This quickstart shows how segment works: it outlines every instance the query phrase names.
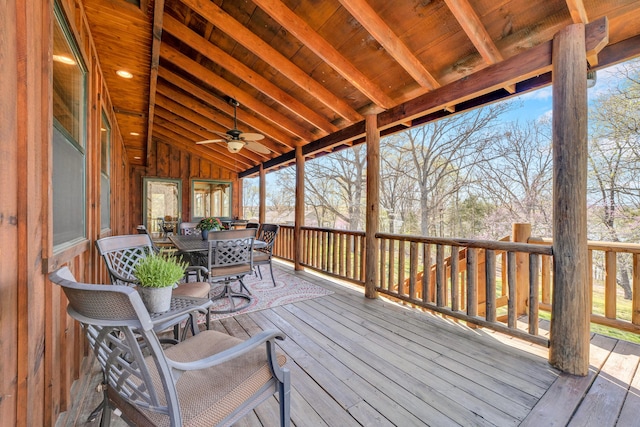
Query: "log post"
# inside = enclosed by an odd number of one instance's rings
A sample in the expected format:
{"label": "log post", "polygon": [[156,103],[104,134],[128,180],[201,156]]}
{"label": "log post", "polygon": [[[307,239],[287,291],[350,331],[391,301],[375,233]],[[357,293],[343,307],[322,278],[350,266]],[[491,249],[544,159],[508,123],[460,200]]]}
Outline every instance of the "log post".
{"label": "log post", "polygon": [[367,171],[367,187],[366,200],[367,204],[365,236],[365,296],[368,298],[377,298],[378,294],[376,290],[377,283],[378,247],[375,235],[379,229],[379,203],[380,159],[380,133],[377,124],[377,115],[371,114],[366,116]]}
{"label": "log post", "polygon": [[295,204],[295,217],[293,241],[294,241],[294,266],[295,270],[304,270],[301,264],[303,257],[304,245],[301,227],[304,226],[304,219],[305,203],[304,196],[305,160],[302,151],[302,147],[298,146],[295,151],[296,163],[296,181]]}
{"label": "log post", "polygon": [[266,214],[266,178],[263,164],[260,164],[259,171],[259,223],[262,224],[265,222]]}
{"label": "log post", "polygon": [[553,181],[553,233],[554,279],[549,360],[550,364],[567,373],[584,376],[588,374],[589,364],[589,329],[587,253],[586,198],[587,166],[587,92],[586,83],[587,63],[585,53],[585,28],[583,24],[573,24],[557,33],[553,41],[552,68],[553,82]]}
{"label": "log post", "polygon": [[[516,267],[516,301],[516,315],[526,315],[528,311],[529,285],[529,257],[527,253],[515,253]],[[531,224],[523,223],[514,223],[512,226],[512,241],[515,242],[527,243],[531,235]]]}

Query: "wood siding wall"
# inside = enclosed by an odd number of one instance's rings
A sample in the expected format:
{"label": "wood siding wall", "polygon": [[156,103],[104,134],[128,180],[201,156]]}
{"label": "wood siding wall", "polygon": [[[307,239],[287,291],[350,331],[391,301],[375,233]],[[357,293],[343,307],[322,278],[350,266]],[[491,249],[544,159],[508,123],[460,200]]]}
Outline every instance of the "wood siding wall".
{"label": "wood siding wall", "polygon": [[[47,281],[48,273],[63,265],[68,265],[78,280],[90,282],[106,282],[105,271],[95,249],[94,241],[103,235],[120,234],[129,231],[129,167],[118,127],[81,3],[63,0],[61,4],[87,68],[86,201],[86,239],[63,251],[53,252],[51,172],[52,168],[52,52],[53,2],[49,0],[38,2],[6,0],[0,16],[0,79],[2,90],[0,102],[0,417],[3,425],[30,426],[52,426],[70,404],[70,386],[82,373],[81,362],[88,351],[81,330],[66,313],[66,300],[60,288]],[[103,109],[111,125],[111,228],[100,230],[100,123]]]}
{"label": "wood siding wall", "polygon": [[177,148],[166,142],[153,140],[150,149],[148,167],[132,167],[130,178],[130,193],[132,201],[130,212],[130,223],[132,228],[129,232],[135,232],[135,227],[143,222],[143,192],[142,183],[144,177],[170,178],[181,179],[182,184],[182,221],[189,221],[191,217],[190,195],[192,179],[206,179],[226,181],[232,182],[233,195],[232,216],[241,216],[241,191],[240,187],[241,183],[233,172],[196,155]]}

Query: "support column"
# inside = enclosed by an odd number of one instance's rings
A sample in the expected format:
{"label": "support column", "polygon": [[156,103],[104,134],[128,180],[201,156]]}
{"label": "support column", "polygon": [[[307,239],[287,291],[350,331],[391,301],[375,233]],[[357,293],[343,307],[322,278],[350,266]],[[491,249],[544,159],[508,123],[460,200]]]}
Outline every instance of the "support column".
{"label": "support column", "polygon": [[293,241],[294,243],[294,266],[295,270],[302,270],[304,269],[302,265],[304,246],[303,238],[301,228],[304,224],[305,200],[304,201],[305,160],[302,151],[302,147],[298,146],[295,151],[296,165],[296,181],[295,204],[295,220]]}
{"label": "support column", "polygon": [[378,262],[378,245],[375,235],[379,230],[379,199],[380,177],[380,133],[377,124],[377,115],[371,114],[366,116],[367,172],[366,220],[365,237],[365,297],[370,298],[377,298],[379,293],[375,290],[378,282],[377,272]]}
{"label": "support column", "polygon": [[266,179],[263,164],[260,164],[259,173],[259,223],[261,224],[265,222],[266,214]]}
{"label": "support column", "polygon": [[549,360],[550,364],[565,372],[576,375],[587,375],[589,367],[589,324],[588,295],[586,202],[587,162],[587,104],[585,38],[585,28],[583,24],[573,24],[562,30],[554,37],[552,58],[553,68],[553,161],[554,165],[553,226],[554,280]]}

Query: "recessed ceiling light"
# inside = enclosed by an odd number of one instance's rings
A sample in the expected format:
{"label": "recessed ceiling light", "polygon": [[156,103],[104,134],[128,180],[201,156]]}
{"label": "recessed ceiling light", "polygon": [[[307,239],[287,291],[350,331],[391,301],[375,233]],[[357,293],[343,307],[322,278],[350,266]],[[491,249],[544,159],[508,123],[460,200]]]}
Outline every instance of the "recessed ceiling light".
{"label": "recessed ceiling light", "polygon": [[129,79],[133,78],[133,74],[127,71],[123,70],[117,70],[116,73],[119,76],[124,78]]}
{"label": "recessed ceiling light", "polygon": [[62,55],[58,55],[54,54],[52,57],[53,61],[69,65],[75,65],[76,63],[73,59],[68,57],[69,56]]}
{"label": "recessed ceiling light", "polygon": [[138,160],[142,158],[140,156],[136,156],[135,155],[134,159]]}
{"label": "recessed ceiling light", "polygon": [[104,128],[99,129],[102,131],[100,132],[106,132],[106,129]]}
{"label": "recessed ceiling light", "polygon": [[140,134],[136,132],[130,132],[130,135],[133,136],[139,136]]}

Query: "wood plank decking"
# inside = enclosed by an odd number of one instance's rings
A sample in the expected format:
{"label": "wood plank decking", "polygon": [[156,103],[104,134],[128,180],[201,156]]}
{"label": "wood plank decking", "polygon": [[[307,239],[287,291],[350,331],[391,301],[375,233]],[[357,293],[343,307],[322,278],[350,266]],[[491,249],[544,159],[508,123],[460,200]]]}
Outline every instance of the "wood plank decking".
{"label": "wood plank decking", "polygon": [[[640,424],[638,416],[640,375],[636,372],[640,359],[640,346],[597,335],[591,340],[591,372],[586,378],[561,375],[547,364],[547,349],[483,329],[476,329],[426,313],[419,313],[381,299],[367,300],[360,289],[340,285],[308,273],[299,273],[300,278],[334,290],[332,295],[216,321],[213,328],[244,338],[268,328],[279,328],[289,337],[279,345],[287,357],[292,379],[291,425],[340,427],[355,426],[553,426],[557,425],[630,426]],[[275,396],[239,422],[238,426],[276,426],[279,417]],[[85,415],[96,403],[87,399],[83,409],[72,408],[70,412],[81,411],[82,415],[69,416],[58,425],[88,425]]]}

